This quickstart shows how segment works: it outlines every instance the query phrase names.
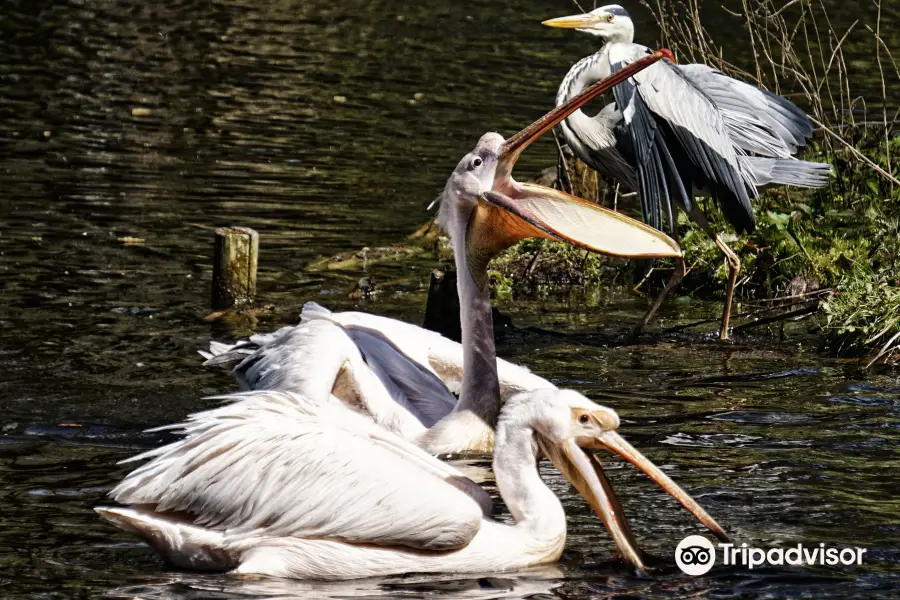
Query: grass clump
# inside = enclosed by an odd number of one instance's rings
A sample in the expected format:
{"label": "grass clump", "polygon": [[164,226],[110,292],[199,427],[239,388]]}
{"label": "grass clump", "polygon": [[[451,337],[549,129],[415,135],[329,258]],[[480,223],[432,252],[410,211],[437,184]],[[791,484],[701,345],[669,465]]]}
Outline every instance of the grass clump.
{"label": "grass clump", "polygon": [[574,290],[583,295],[588,304],[592,304],[591,299],[598,295],[602,285],[615,281],[630,281],[631,274],[626,261],[619,261],[560,242],[544,239],[530,238],[508,249],[492,260],[489,270],[492,292],[498,300],[511,300],[524,297],[539,298],[555,295],[564,290],[568,292]]}
{"label": "grass clump", "polygon": [[[812,191],[772,190],[764,192],[756,203],[757,231],[744,238],[724,236],[738,252],[743,264],[736,294],[745,299],[761,300],[794,295],[797,288],[826,290],[818,314],[827,344],[841,355],[873,355],[883,359],[897,354],[900,343],[900,225],[900,137],[896,129],[898,113],[891,111],[887,93],[900,77],[900,71],[884,35],[892,32],[883,25],[881,0],[876,0],[859,13],[859,19],[840,31],[835,27],[823,0],[802,0],[786,3],[771,0],[742,0],[737,10],[696,0],[641,0],[658,22],[662,45],[673,50],[681,63],[704,62],[736,77],[789,97],[809,112],[817,128],[816,137],[802,158],[831,163],[836,171],[827,188]],[[681,291],[705,296],[721,294],[728,274],[719,250],[698,227],[682,219],[680,239],[690,270]],[[715,19],[740,22],[746,39],[717,39],[703,24],[716,10]],[[708,212],[718,231],[729,231],[720,213],[712,207]],[[856,56],[866,55],[867,66],[846,60],[844,48],[852,48]],[[854,88],[867,86],[863,95]]]}
{"label": "grass clump", "polygon": [[880,360],[893,361],[900,359],[900,275],[891,280],[885,273],[877,274],[861,266],[851,274],[844,277],[836,290],[821,306],[825,319],[825,329],[828,334],[827,338],[837,352],[847,354],[870,354],[876,348],[872,362]]}

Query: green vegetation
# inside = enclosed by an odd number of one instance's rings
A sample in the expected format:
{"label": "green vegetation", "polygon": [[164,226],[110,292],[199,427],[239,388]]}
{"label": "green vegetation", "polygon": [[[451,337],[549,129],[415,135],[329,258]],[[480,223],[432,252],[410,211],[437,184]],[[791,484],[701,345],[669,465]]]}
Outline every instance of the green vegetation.
{"label": "green vegetation", "polygon": [[[877,359],[896,358],[900,351],[900,199],[899,137],[895,130],[897,114],[890,114],[887,90],[900,80],[900,72],[883,34],[881,0],[877,0],[858,12],[860,18],[842,32],[835,30],[822,0],[805,0],[786,4],[769,0],[742,0],[740,11],[722,17],[743,20],[747,38],[719,45],[701,21],[701,0],[654,0],[648,7],[658,22],[663,43],[683,61],[704,61],[728,73],[787,95],[808,109],[818,127],[816,142],[805,152],[805,159],[831,162],[836,170],[829,186],[811,193],[777,189],[763,194],[757,204],[758,229],[740,244],[743,270],[738,296],[760,299],[823,290],[818,314],[828,345],[841,355],[872,355]],[[684,290],[721,289],[726,273],[714,245],[689,224],[682,240],[691,268]],[[846,64],[843,48],[870,48],[874,59],[868,65]],[[754,60],[736,65],[738,48]]]}
{"label": "green vegetation", "polygon": [[[658,21],[662,44],[674,51],[680,62],[705,62],[729,74],[787,96],[810,112],[817,127],[816,137],[803,154],[805,159],[832,163],[836,170],[828,187],[818,190],[775,189],[764,192],[756,203],[757,231],[740,239],[732,231],[723,237],[740,255],[743,265],[735,295],[760,306],[802,302],[818,303],[817,317],[828,346],[836,353],[848,356],[870,356],[878,360],[900,360],[900,164],[900,138],[895,130],[897,115],[889,113],[888,89],[897,85],[900,72],[883,36],[880,0],[860,11],[860,19],[845,30],[836,32],[822,0],[802,0],[785,4],[771,0],[742,0],[739,13],[719,5],[701,6],[701,0],[654,0],[644,3]],[[612,266],[596,258],[584,259],[581,252],[544,242],[534,242],[514,248],[498,261],[494,277],[502,294],[545,290],[554,283],[580,283],[595,277],[614,278]],[[678,293],[722,298],[728,273],[722,256],[710,238],[681,214],[678,232],[690,271]],[[747,39],[717,40],[702,20],[740,19]],[[842,48],[871,49],[871,64],[847,66]],[[706,207],[718,231],[730,232],[717,208]],[[652,282],[658,289],[669,274],[663,270]],[[559,262],[539,275],[536,267],[553,260]]]}
{"label": "green vegetation", "polygon": [[843,278],[839,288],[825,301],[820,304],[826,320],[826,333],[837,351],[850,354],[871,353],[873,347],[877,349],[873,361],[889,357],[897,352],[900,338],[900,279],[887,280],[884,276],[858,267],[858,272]]}
{"label": "green vegetation", "polygon": [[597,302],[602,285],[622,278],[624,272],[630,276],[628,261],[613,261],[602,256],[563,243],[540,239],[527,239],[502,253],[492,261],[489,268],[493,295],[499,300],[507,300],[517,297],[540,297],[561,292],[580,294],[582,302],[590,305]]}
{"label": "green vegetation", "polygon": [[[879,176],[868,176],[863,169],[840,169],[831,186],[812,193],[780,190],[765,192],[757,203],[758,229],[741,241],[732,234],[727,240],[738,245],[743,266],[738,293],[745,298],[769,298],[787,291],[798,276],[809,282],[818,281],[818,287],[834,289],[836,294],[846,283],[859,278],[882,280],[887,284],[897,281],[900,265],[900,187],[889,188]],[[727,273],[718,250],[704,233],[683,219],[686,230],[681,239],[691,270],[685,283],[685,290],[719,289],[726,279]],[[900,138],[894,138],[890,144],[900,152]],[[717,226],[725,230],[725,224],[715,211],[709,211],[719,219]]]}

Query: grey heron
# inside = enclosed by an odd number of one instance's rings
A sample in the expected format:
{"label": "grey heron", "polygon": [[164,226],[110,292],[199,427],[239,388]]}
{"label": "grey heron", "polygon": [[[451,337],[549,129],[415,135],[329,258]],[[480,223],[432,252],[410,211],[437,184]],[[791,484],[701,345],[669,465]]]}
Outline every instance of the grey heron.
{"label": "grey heron", "polygon": [[[826,185],[831,165],[800,160],[793,157],[814,132],[809,118],[789,100],[728,76],[703,64],[678,65],[668,61],[657,63],[614,89],[614,101],[592,118],[577,110],[560,126],[564,140],[579,158],[602,175],[639,194],[644,222],[661,229],[664,221],[674,235],[673,204],[687,213],[714,241],[725,256],[730,272],[719,337],[727,340],[733,295],[741,260],[713,228],[693,197],[698,191],[718,203],[726,219],[740,234],[756,228],[751,201],[765,185],[788,185],[813,188]],[[627,11],[619,5],[607,5],[587,13],[548,20],[543,25],[575,29],[601,38],[605,43],[598,52],[579,61],[569,71],[558,89],[557,104],[594,82],[649,53],[645,46],[633,43],[634,25]],[[678,270],[638,326],[638,331],[650,320],[669,291],[679,282],[684,272]]]}

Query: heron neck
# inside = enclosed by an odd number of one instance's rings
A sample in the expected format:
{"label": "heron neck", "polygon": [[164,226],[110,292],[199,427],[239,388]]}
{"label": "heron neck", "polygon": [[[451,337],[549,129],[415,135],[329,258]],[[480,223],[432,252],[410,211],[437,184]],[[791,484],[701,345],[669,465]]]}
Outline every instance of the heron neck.
{"label": "heron neck", "polygon": [[609,44],[634,44],[634,31],[633,24],[621,24],[617,30],[607,33],[604,37],[604,47]]}
{"label": "heron neck", "polygon": [[[558,89],[555,105],[559,106],[567,102],[588,87],[598,81],[607,77],[611,74],[610,63],[608,57],[608,43],[598,52],[580,60],[572,66],[563,79]],[[580,109],[571,114],[579,114],[584,112]]]}

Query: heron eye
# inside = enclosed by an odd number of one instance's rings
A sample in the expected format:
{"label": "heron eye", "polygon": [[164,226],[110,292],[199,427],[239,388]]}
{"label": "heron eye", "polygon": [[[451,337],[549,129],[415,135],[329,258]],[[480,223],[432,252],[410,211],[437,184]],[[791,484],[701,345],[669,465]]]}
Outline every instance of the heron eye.
{"label": "heron eye", "polygon": [[614,19],[614,15],[610,15],[612,14],[608,15],[607,14],[606,20],[611,23]]}
{"label": "heron eye", "polygon": [[579,416],[578,420],[580,424],[584,425],[588,424],[589,420],[589,418],[587,414],[583,414]]}
{"label": "heron eye", "polygon": [[477,157],[472,160],[471,166],[472,164],[472,168],[476,168],[480,167],[483,163],[482,159],[478,157]]}

